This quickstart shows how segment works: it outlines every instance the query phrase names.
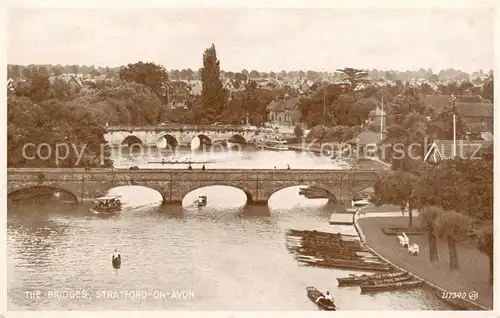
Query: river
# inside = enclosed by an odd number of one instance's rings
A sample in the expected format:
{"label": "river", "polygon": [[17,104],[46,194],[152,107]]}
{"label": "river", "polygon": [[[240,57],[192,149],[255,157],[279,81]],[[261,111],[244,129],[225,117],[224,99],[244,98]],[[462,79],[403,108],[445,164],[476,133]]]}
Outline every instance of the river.
{"label": "river", "polygon": [[[200,310],[319,310],[306,296],[305,286],[314,286],[321,290],[330,290],[336,300],[339,310],[400,310],[449,309],[432,294],[420,289],[371,295],[361,295],[358,287],[337,287],[336,278],[348,275],[352,270],[327,269],[304,266],[297,262],[286,248],[285,230],[292,228],[320,230],[356,234],[352,226],[329,226],[330,207],[324,199],[309,200],[299,196],[297,186],[274,193],[267,206],[245,206],[246,195],[238,189],[220,186],[197,189],[186,196],[182,205],[160,205],[161,195],[154,190],[136,186],[126,186],[111,189],[109,194],[121,194],[124,200],[123,211],[116,216],[107,219],[89,214],[89,205],[42,201],[10,204],[8,208],[8,306],[9,310]],[[233,167],[258,168],[289,164],[293,167],[335,167],[327,158],[314,156],[308,157],[295,153],[264,152],[260,153],[250,151],[232,160],[224,152],[216,167]],[[115,247],[121,252],[123,259],[122,267],[117,271],[111,267],[110,256]],[[208,195],[208,206],[194,209],[190,204],[201,194]],[[122,160],[121,165],[139,164],[145,166],[148,159],[130,161]],[[136,290],[139,294],[124,294]]]}

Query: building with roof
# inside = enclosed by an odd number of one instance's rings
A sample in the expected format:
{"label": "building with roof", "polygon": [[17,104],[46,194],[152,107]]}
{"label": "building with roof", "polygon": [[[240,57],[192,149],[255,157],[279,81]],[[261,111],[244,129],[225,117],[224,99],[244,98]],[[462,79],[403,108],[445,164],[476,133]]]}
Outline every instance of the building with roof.
{"label": "building with roof", "polygon": [[295,97],[293,98],[287,98],[277,101],[271,101],[269,105],[266,107],[267,117],[268,122],[274,125],[294,125],[300,122],[301,117],[301,113],[299,107],[300,97]]}
{"label": "building with roof", "polygon": [[378,145],[382,139],[383,135],[380,133],[369,131],[364,131],[359,134],[347,142],[351,147],[351,149],[355,150],[355,154],[358,158],[365,157],[379,157],[379,152]]}
{"label": "building with roof", "polygon": [[61,75],[56,75],[58,76],[53,75],[48,78],[49,82],[50,82],[51,86],[53,86],[57,83],[61,84],[68,90],[73,94],[80,92],[84,85],[81,78],[73,74],[63,74]]}
{"label": "building with roof", "polygon": [[377,108],[369,112],[368,116],[367,123],[372,123],[376,125],[377,126],[381,126],[382,123],[384,128],[385,126],[386,128],[387,115],[385,111],[379,107],[377,107]]}
{"label": "building with roof", "polygon": [[[463,159],[480,159],[480,153],[489,147],[493,147],[493,140],[456,140],[456,157]],[[425,156],[424,159],[425,162],[437,163],[442,160],[452,159],[454,156],[454,149],[453,140],[435,140],[432,144]]]}
{"label": "building with roof", "polygon": [[456,104],[456,109],[457,115],[459,115],[469,129],[474,130],[470,132],[485,132],[483,131],[493,132],[493,105],[490,101],[484,102],[462,102],[457,100],[455,106]]}

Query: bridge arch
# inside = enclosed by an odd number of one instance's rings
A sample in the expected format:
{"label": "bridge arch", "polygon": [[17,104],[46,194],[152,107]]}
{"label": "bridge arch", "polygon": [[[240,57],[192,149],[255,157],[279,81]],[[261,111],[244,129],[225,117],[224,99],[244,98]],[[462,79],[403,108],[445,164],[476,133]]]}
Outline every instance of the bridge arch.
{"label": "bridge arch", "polygon": [[123,145],[127,145],[128,147],[132,147],[136,145],[140,145],[141,146],[144,144],[142,140],[138,137],[134,135],[130,135],[126,137],[125,137],[123,141],[121,143],[122,147]]}
{"label": "bridge arch", "polygon": [[238,144],[246,144],[247,142],[247,140],[240,134],[234,134],[227,140],[230,142]]}
{"label": "bridge arch", "polygon": [[[339,200],[334,192],[329,189],[329,186],[316,183],[299,183],[292,182],[288,183],[284,183],[274,187],[269,190],[267,194],[268,199],[268,203],[273,195],[279,192],[288,188],[298,187],[299,188],[315,188],[321,191],[324,191],[324,193],[329,202],[338,203]],[[296,194],[300,195],[299,193]]]}
{"label": "bridge arch", "polygon": [[164,148],[173,149],[177,148],[177,147],[179,144],[179,142],[176,137],[170,134],[166,133],[161,135],[157,138],[156,144],[159,148],[158,144],[162,143],[166,144]]}
{"label": "bridge arch", "polygon": [[246,195],[246,204],[250,204],[253,203],[253,196],[251,192],[243,186],[232,184],[225,184],[222,182],[216,182],[214,183],[197,185],[186,189],[186,190],[182,192],[181,197],[181,201],[180,199],[181,204],[188,195],[193,192],[200,189],[205,188],[216,186],[220,186],[229,187],[240,190]]}
{"label": "bridge arch", "polygon": [[166,198],[166,194],[168,191],[168,186],[163,186],[160,184],[151,184],[145,183],[138,181],[134,181],[133,179],[126,181],[120,182],[116,182],[115,184],[107,186],[107,187],[95,193],[95,198],[104,196],[111,192],[114,189],[127,186],[134,186],[146,188],[155,191],[161,195],[163,204],[169,201]]}
{"label": "bridge arch", "polygon": [[205,146],[209,146],[213,143],[212,142],[211,138],[204,134],[199,134],[197,136],[200,142],[200,147]]}
{"label": "bridge arch", "polygon": [[78,197],[71,191],[60,187],[47,185],[31,185],[33,186],[28,186],[11,190],[9,191],[7,196],[9,202],[18,202],[39,196],[44,195],[50,194],[54,194],[58,192],[61,192],[73,198],[74,202],[78,202]]}

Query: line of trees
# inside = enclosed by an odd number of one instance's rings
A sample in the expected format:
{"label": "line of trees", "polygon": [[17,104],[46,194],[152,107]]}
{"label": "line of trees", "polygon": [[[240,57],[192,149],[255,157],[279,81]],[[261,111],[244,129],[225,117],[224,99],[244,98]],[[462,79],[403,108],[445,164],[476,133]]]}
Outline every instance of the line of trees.
{"label": "line of trees", "polygon": [[[441,70],[436,74],[430,69],[422,69],[411,71],[383,70],[372,69],[366,71],[368,78],[374,80],[383,79],[406,82],[412,78],[425,79],[431,82],[447,81],[465,81],[482,82],[481,78],[485,78],[492,74],[491,70],[486,72],[482,70],[477,71],[469,74],[460,70],[451,69]],[[127,65],[114,66],[76,65],[78,64],[68,65],[35,64],[25,65],[9,64],[7,70],[8,77],[15,79],[23,77],[27,77],[32,73],[40,73],[44,75],[76,74],[91,75],[95,76],[104,75],[116,75]],[[229,79],[250,79],[269,78],[285,80],[308,79],[306,80],[315,81],[328,77],[335,78],[342,78],[342,72],[338,70],[335,72],[325,72],[309,70],[288,71],[284,70],[267,72],[263,71],[242,69],[238,71],[227,71],[221,70],[221,75]],[[197,69],[173,69],[169,70],[169,77],[173,80],[188,80],[201,79],[203,66]]]}
{"label": "line of trees", "polygon": [[[442,161],[437,166],[423,165],[418,170],[410,171],[396,170],[383,175],[375,184],[373,201],[376,205],[391,204],[400,206],[403,212],[407,207],[409,211],[409,227],[413,226],[413,209],[419,209],[419,225],[428,230],[428,238],[430,249],[430,262],[439,261],[437,245],[438,236],[448,241],[450,270],[459,270],[459,261],[456,243],[463,240],[470,234],[477,236],[477,245],[479,250],[490,257],[490,278],[492,282],[493,250],[492,235],[493,203],[493,147],[482,153],[483,160],[471,160],[455,159]],[[471,232],[475,224],[484,224],[479,230]]]}

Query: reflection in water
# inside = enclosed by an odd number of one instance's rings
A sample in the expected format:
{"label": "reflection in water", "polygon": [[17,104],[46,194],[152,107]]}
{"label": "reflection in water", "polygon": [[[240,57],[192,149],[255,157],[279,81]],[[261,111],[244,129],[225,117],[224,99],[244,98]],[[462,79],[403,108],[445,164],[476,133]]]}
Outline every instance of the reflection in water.
{"label": "reflection in water", "polygon": [[[325,200],[309,200],[299,197],[297,187],[285,189],[273,195],[268,206],[244,206],[246,196],[238,189],[215,187],[197,189],[186,196],[186,202],[192,202],[201,193],[208,196],[209,205],[199,208],[177,205],[160,205],[161,196],[151,189],[132,186],[111,189],[110,193],[122,195],[125,203],[123,211],[114,218],[102,219],[88,213],[89,205],[46,204],[9,206],[8,221],[8,287],[9,309],[91,309],[96,310],[111,309],[222,310],[318,310],[305,294],[305,287],[311,285],[323,290],[330,290],[342,310],[423,309],[441,309],[445,308],[433,295],[420,290],[397,293],[384,293],[373,295],[360,295],[359,287],[338,288],[335,278],[348,275],[351,271],[301,266],[286,249],[285,231],[290,228],[325,230],[355,234],[353,226],[328,226],[329,213]],[[147,297],[143,299],[103,299],[102,290],[155,292],[191,291],[195,298],[181,299]],[[50,298],[47,293],[52,290],[80,292],[80,298]],[[109,260],[115,247],[122,253],[122,264],[119,270],[113,269]],[[44,296],[39,299],[26,299],[25,291],[40,290]],[[92,297],[83,298],[83,291]]]}

